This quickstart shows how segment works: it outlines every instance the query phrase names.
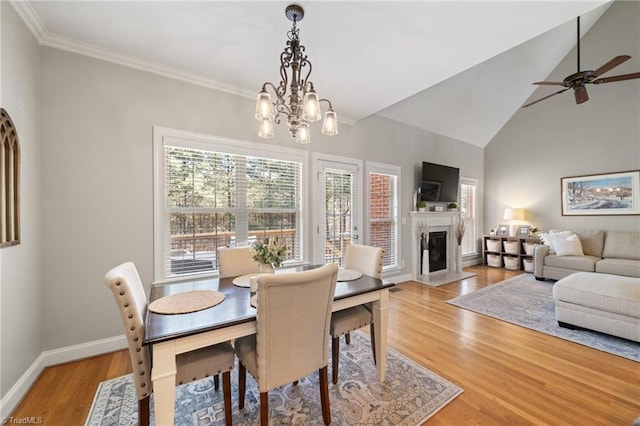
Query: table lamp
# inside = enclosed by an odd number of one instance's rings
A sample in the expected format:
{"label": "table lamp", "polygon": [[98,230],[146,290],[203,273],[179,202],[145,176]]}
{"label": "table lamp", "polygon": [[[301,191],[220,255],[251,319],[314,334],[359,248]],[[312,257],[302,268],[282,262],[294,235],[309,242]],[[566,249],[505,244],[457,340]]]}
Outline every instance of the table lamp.
{"label": "table lamp", "polygon": [[516,236],[517,231],[518,223],[524,220],[525,213],[524,209],[520,208],[505,208],[504,213],[504,220],[509,221],[510,223],[509,236]]}

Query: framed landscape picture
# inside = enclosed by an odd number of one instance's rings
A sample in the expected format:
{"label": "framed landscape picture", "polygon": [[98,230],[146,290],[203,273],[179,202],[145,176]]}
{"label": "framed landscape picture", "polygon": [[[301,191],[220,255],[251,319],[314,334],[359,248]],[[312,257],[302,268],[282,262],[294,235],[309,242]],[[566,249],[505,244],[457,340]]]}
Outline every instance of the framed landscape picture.
{"label": "framed landscape picture", "polygon": [[606,174],[566,177],[561,178],[561,195],[562,215],[640,215],[640,170],[620,172]]}

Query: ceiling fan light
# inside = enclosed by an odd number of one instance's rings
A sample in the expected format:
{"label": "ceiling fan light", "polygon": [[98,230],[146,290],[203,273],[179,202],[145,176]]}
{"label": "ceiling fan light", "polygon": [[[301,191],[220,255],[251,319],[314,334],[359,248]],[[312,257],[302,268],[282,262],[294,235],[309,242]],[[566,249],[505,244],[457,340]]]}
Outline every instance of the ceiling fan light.
{"label": "ceiling fan light", "polygon": [[333,136],[338,134],[338,129],[337,114],[330,108],[325,114],[323,122],[322,133],[328,136]]}

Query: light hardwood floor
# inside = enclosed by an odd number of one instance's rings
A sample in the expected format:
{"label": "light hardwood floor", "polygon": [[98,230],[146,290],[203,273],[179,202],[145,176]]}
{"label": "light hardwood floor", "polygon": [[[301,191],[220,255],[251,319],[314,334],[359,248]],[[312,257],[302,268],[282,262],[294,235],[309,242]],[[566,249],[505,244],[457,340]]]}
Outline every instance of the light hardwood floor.
{"label": "light hardwood floor", "polygon": [[[465,391],[424,424],[432,425],[632,425],[634,419],[640,416],[640,367],[638,363],[464,310],[447,304],[447,300],[514,276],[517,272],[479,266],[464,269],[479,274],[474,277],[435,288],[412,282],[400,283],[390,297],[389,346],[459,386]],[[128,373],[131,368],[127,353],[121,351],[46,369],[12,416],[20,418],[26,416],[42,417],[45,425],[83,425],[99,382]]]}

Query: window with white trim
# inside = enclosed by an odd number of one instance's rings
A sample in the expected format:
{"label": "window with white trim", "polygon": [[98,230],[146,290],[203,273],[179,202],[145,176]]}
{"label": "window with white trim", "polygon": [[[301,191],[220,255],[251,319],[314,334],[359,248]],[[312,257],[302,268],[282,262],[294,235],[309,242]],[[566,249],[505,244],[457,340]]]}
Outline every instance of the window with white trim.
{"label": "window with white trim", "polygon": [[369,227],[369,245],[383,248],[385,252],[382,270],[386,270],[399,267],[399,191],[400,167],[373,163],[367,163],[367,170],[369,189],[369,207],[368,211]]}
{"label": "window with white trim", "polygon": [[474,255],[478,254],[477,207],[477,180],[463,177],[461,180],[460,211],[465,223],[465,232],[461,245],[462,251],[462,255]]}
{"label": "window with white trim", "polygon": [[288,247],[287,264],[303,261],[302,187],[306,158],[304,151],[280,148],[268,149],[259,144],[157,128],[154,137],[155,172],[154,182],[156,194],[155,207],[155,263],[156,281],[201,274],[217,274],[217,248],[225,246],[246,246],[257,239],[276,238]]}

